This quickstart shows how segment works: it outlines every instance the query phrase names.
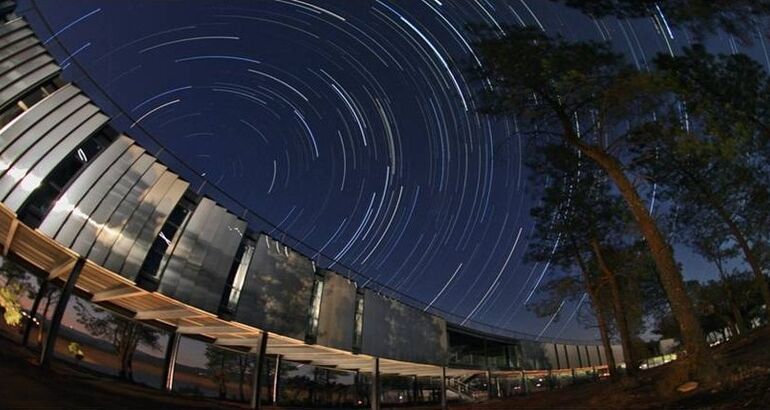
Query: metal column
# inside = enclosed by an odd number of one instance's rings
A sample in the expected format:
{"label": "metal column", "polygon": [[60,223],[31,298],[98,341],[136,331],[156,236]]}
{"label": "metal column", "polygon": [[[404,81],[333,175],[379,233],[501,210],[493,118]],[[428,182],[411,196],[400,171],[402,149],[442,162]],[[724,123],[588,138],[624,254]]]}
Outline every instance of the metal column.
{"label": "metal column", "polygon": [[447,410],[448,408],[446,393],[446,367],[442,365],[441,384],[441,390],[440,394],[441,400],[441,409],[443,410]]}
{"label": "metal column", "polygon": [[370,404],[372,410],[380,410],[380,391],[379,368],[379,358],[375,357],[373,360],[373,366],[371,380],[371,393]]}
{"label": "metal column", "polygon": [[413,403],[415,403],[419,402],[419,387],[418,376],[414,374],[413,378],[412,393],[412,397]]}
{"label": "metal column", "polygon": [[168,391],[173,391],[174,371],[177,359],[180,340],[181,340],[181,334],[176,332],[169,337],[164,363],[163,374],[163,390]]}
{"label": "metal column", "polygon": [[40,358],[40,365],[45,368],[50,366],[50,362],[54,353],[55,343],[57,338],[64,312],[65,312],[68,302],[85,262],[85,258],[78,258],[74,265],[64,286],[54,311],[49,330],[45,339]]}
{"label": "metal column", "polygon": [[278,392],[280,376],[281,355],[276,355],[276,363],[274,371],[272,386],[272,403],[274,406],[277,405],[278,399]]}
{"label": "metal column", "polygon": [[251,399],[250,406],[251,409],[261,409],[261,388],[262,370],[264,366],[268,336],[267,332],[263,331],[260,335],[258,339],[256,356],[253,370]]}

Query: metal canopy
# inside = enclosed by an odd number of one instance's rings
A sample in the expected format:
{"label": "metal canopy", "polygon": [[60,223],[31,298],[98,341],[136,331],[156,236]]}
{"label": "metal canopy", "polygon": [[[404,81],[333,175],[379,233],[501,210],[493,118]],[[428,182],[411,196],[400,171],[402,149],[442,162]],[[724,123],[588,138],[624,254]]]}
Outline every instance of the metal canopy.
{"label": "metal canopy", "polygon": [[[220,346],[241,347],[251,350],[255,349],[263,330],[237,322],[222,319],[211,313],[183,303],[156,292],[150,292],[139,287],[132,281],[87,259],[76,284],[78,289],[91,297],[91,301],[109,310],[116,307],[127,312],[133,312],[136,320],[150,320],[163,323],[176,329],[178,334],[206,336]],[[52,279],[66,282],[72,267],[80,256],[76,253],[40,232],[20,223],[15,214],[4,204],[0,203],[0,236],[3,254],[11,253],[45,273]],[[369,373],[373,371],[374,357],[307,343],[303,341],[271,333],[268,338],[267,355],[280,355],[283,360],[294,361],[346,371]],[[393,360],[381,358],[379,362],[379,370],[381,374],[417,376],[442,376],[442,366]],[[480,369],[466,369],[446,368],[446,376],[459,376],[480,373]]]}

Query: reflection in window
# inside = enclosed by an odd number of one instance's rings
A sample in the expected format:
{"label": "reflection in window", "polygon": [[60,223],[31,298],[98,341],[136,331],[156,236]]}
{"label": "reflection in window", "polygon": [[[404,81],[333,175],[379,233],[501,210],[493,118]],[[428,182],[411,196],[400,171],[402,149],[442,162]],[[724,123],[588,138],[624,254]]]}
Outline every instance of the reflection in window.
{"label": "reflection in window", "polygon": [[231,269],[228,281],[228,288],[225,289],[222,310],[224,314],[234,314],[236,310],[245,279],[249,269],[254,253],[256,246],[256,242],[252,239],[247,239],[243,240],[236,254],[233,265]]}
{"label": "reflection in window", "polygon": [[191,215],[197,204],[196,195],[188,190],[169,215],[150,248],[146,257],[141,267],[136,283],[150,290],[156,290],[160,281],[159,272],[162,272],[161,266],[165,266],[173,249],[172,243],[176,243],[179,234]]}
{"label": "reflection in window", "polygon": [[311,302],[309,313],[308,323],[306,336],[306,340],[311,343],[315,343],[320,313],[320,309],[323,289],[324,286],[323,277],[316,275],[313,286]]}
{"label": "reflection in window", "polygon": [[50,210],[56,201],[66,189],[98,154],[104,151],[117,137],[117,132],[107,125],[82,143],[57,164],[49,174],[39,182],[37,186],[31,187],[33,191],[21,206],[18,214],[21,221],[33,228],[38,227]]}
{"label": "reflection in window", "polygon": [[360,352],[362,345],[363,324],[364,310],[364,294],[362,291],[356,292],[355,311],[354,337],[353,340],[353,352]]}
{"label": "reflection in window", "polygon": [[486,342],[483,338],[458,330],[447,330],[447,335],[449,343],[449,363],[466,366],[483,368],[487,365],[486,354]]}

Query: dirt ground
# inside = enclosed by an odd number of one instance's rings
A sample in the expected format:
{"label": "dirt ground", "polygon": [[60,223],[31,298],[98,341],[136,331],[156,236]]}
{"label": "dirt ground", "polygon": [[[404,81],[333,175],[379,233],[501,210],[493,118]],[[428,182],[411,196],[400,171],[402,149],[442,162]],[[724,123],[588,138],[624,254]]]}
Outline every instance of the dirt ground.
{"label": "dirt ground", "polygon": [[[714,351],[717,363],[725,376],[720,386],[710,390],[703,389],[687,394],[675,393],[676,385],[669,380],[675,363],[644,371],[637,385],[604,382],[580,385],[551,392],[535,393],[525,396],[479,403],[450,405],[451,410],[569,409],[770,409],[770,328],[766,328],[744,339],[717,347]],[[35,355],[6,338],[0,337],[0,409],[79,409],[83,408],[136,409],[241,409],[247,406],[210,399],[163,393],[156,390],[80,371],[67,364],[56,361],[48,372],[34,365]],[[420,409],[434,409],[437,407],[421,407]]]}
{"label": "dirt ground", "polygon": [[36,357],[32,352],[5,338],[0,336],[0,409],[236,409],[245,407],[209,399],[162,393],[150,388],[119,381],[105,376],[98,376],[82,371],[59,361],[54,361],[50,370],[43,370],[35,363]]}

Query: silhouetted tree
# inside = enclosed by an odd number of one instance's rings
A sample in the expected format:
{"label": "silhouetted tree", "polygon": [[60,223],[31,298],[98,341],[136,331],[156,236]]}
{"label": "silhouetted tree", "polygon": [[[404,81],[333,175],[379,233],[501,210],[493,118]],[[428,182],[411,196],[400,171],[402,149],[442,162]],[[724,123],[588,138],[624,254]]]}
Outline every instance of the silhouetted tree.
{"label": "silhouetted tree", "polygon": [[770,128],[770,78],[762,67],[745,55],[713,56],[701,46],[694,46],[677,57],[661,56],[656,59],[660,79],[674,94],[676,99],[667,112],[661,112],[657,121],[640,128],[635,137],[641,160],[635,163],[659,184],[661,198],[677,204],[677,235],[690,245],[704,237],[708,237],[721,247],[731,242],[743,257],[754,274],[756,286],[765,300],[768,318],[770,318],[770,288],[762,266],[762,249],[766,249],[770,233],[765,227],[770,221],[770,174],[767,163],[770,144],[766,136]]}
{"label": "silhouetted tree", "polygon": [[207,367],[210,371],[211,378],[217,383],[219,391],[218,392],[220,398],[225,399],[227,395],[227,388],[228,374],[236,374],[239,387],[239,397],[241,401],[246,401],[246,396],[244,388],[247,375],[251,373],[253,368],[253,361],[248,354],[231,351],[213,346],[210,343],[206,348],[205,355],[207,359]]}
{"label": "silhouetted tree", "polygon": [[720,30],[735,36],[745,42],[750,42],[749,33],[754,33],[757,28],[756,21],[770,13],[770,1],[766,0],[671,0],[667,1],[653,0],[552,0],[577,9],[591,16],[598,18],[610,16],[621,18],[654,18],[661,30],[667,30],[666,26],[679,27],[687,30],[701,37],[707,34],[713,34]]}
{"label": "silhouetted tree", "polygon": [[516,116],[527,121],[534,135],[544,144],[567,145],[601,168],[623,199],[649,249],[673,313],[679,325],[693,375],[697,378],[713,380],[716,374],[700,323],[686,291],[679,267],[673,256],[673,249],[644,202],[640,189],[629,176],[627,166],[623,161],[628,155],[629,131],[651,120],[650,116],[661,103],[659,86],[647,76],[632,69],[604,43],[567,41],[548,37],[541,31],[529,28],[507,27],[505,36],[491,30],[480,30],[481,40],[476,43],[485,64],[476,69],[477,79],[490,81],[484,112]]}
{"label": "silhouetted tree", "polygon": [[[541,289],[540,294],[545,296],[530,307],[538,316],[550,316],[558,313],[563,302],[568,300],[573,301],[582,297],[583,291],[589,295],[606,355],[610,360],[611,375],[615,377],[615,365],[611,350],[609,331],[611,324],[606,316],[606,311],[613,312],[625,353],[629,345],[629,335],[615,274],[603,260],[603,252],[598,237],[620,239],[616,231],[622,230],[624,210],[618,200],[610,195],[607,183],[593,163],[581,158],[573,148],[551,144],[541,148],[530,163],[535,194],[541,201],[530,211],[536,224],[527,254],[530,260],[551,264],[562,268],[568,274],[548,281]],[[629,364],[634,362],[630,349],[625,359]],[[601,288],[611,288],[611,292],[603,292]],[[572,276],[568,272],[578,272],[578,277]]]}
{"label": "silhouetted tree", "polygon": [[[747,322],[764,316],[761,308],[762,300],[757,290],[753,285],[751,274],[747,272],[734,271],[717,280],[710,280],[704,283],[696,281],[687,281],[688,291],[695,302],[698,314],[704,328],[711,332],[722,332],[724,328],[731,328],[734,334],[738,333],[734,321],[737,316],[734,309],[738,309],[741,317]],[[659,334],[664,338],[680,338],[674,319],[669,315],[664,315],[658,318],[657,328],[652,331]],[[727,297],[726,284],[730,285],[730,291],[733,295],[732,301]]]}

